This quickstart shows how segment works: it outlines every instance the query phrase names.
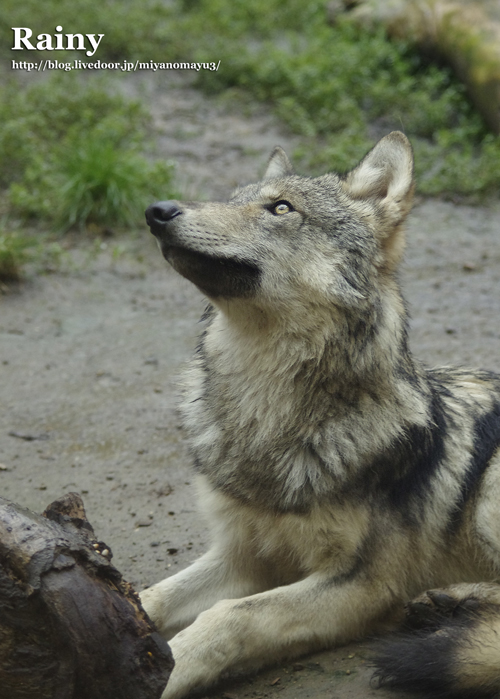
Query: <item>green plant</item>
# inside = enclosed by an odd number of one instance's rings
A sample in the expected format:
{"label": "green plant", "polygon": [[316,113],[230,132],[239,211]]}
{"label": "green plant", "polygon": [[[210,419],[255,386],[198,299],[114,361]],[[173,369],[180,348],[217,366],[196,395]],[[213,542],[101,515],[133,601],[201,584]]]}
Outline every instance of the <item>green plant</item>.
{"label": "green plant", "polygon": [[60,193],[60,202],[58,216],[61,226],[66,229],[76,224],[81,228],[90,223],[94,223],[111,227],[128,226],[137,222],[152,194],[153,189],[170,190],[172,166],[167,163],[160,163],[153,166],[134,151],[118,149],[108,140],[95,139],[91,137],[81,140],[77,146],[66,151],[66,155],[60,164],[60,172],[64,180]]}
{"label": "green plant", "polygon": [[79,80],[77,76],[55,75],[45,82],[22,89],[12,80],[0,88],[0,161],[2,165],[0,173],[0,186],[24,179],[26,170],[34,168],[38,172],[61,144],[91,130],[104,134],[118,146],[125,144],[139,145],[144,143],[148,131],[150,118],[147,112],[138,102],[127,100],[110,90],[108,81],[100,79],[85,83]]}
{"label": "green plant", "polygon": [[25,238],[22,238],[13,234],[0,233],[0,282],[19,281],[21,266],[29,256],[29,252],[33,245],[33,241]]}
{"label": "green plant", "polygon": [[262,0],[229,3],[224,0],[200,0],[189,4],[190,37],[197,36],[198,44],[192,51],[198,57],[205,55],[209,41],[222,66],[218,72],[199,72],[197,84],[213,94],[228,89],[241,90],[269,103],[292,130],[303,135],[301,152],[309,169],[348,169],[373,143],[375,137],[368,135],[375,124],[377,133],[401,128],[410,137],[415,149],[420,191],[428,194],[457,193],[478,196],[497,192],[500,181],[500,138],[489,133],[468,100],[464,86],[446,69],[425,61],[409,46],[389,41],[382,31],[370,32],[359,29],[346,18],[339,20],[335,27],[326,25],[323,3],[294,3],[285,10],[282,0],[268,0],[265,12]]}
{"label": "green plant", "polygon": [[12,83],[5,87],[0,109],[0,159],[5,163],[0,181],[7,189],[7,197],[11,214],[66,230],[75,224],[81,228],[90,223],[111,227],[130,226],[142,218],[142,212],[146,204],[157,195],[174,196],[171,186],[172,163],[147,161],[143,154],[148,152],[150,117],[140,103],[128,100],[110,91],[107,81],[99,80],[84,84],[67,76],[56,76],[43,84],[32,86],[23,91],[16,90]]}
{"label": "green plant", "polygon": [[58,266],[63,252],[59,244],[31,235],[25,235],[15,232],[0,232],[0,283],[19,282],[24,273],[24,269],[27,264],[32,264],[39,270],[52,270]]}
{"label": "green plant", "polygon": [[[219,71],[199,71],[197,84],[207,92],[232,94],[241,90],[254,99],[268,102],[291,129],[302,135],[301,151],[308,154],[304,165],[313,170],[320,166],[339,170],[350,166],[373,142],[376,135],[398,127],[407,133],[415,148],[422,192],[432,194],[451,192],[479,195],[497,191],[500,180],[500,137],[489,134],[467,98],[463,85],[447,70],[422,59],[411,46],[389,41],[383,32],[360,31],[348,18],[340,18],[333,28],[326,23],[325,0],[170,0],[167,4],[158,0],[105,0],[96,7],[94,0],[75,0],[71,2],[27,0],[21,4],[5,0],[0,11],[0,24],[8,33],[13,26],[23,26],[27,15],[38,31],[53,33],[56,24],[61,24],[65,31],[104,33],[97,55],[101,60],[222,61]],[[4,183],[26,180],[30,172],[41,173],[45,183],[40,189],[49,191],[52,171],[44,154],[52,150],[56,131],[63,141],[68,131],[84,131],[115,124],[118,143],[128,146],[126,132],[144,149],[144,136],[135,137],[128,124],[140,124],[145,112],[106,91],[85,100],[84,90],[71,72],[61,77],[60,87],[39,85],[3,101],[0,115],[0,156],[7,164],[3,175]],[[26,199],[27,183],[13,193],[13,200]],[[45,166],[33,162],[33,154],[43,155]],[[18,105],[3,119],[6,104]]]}

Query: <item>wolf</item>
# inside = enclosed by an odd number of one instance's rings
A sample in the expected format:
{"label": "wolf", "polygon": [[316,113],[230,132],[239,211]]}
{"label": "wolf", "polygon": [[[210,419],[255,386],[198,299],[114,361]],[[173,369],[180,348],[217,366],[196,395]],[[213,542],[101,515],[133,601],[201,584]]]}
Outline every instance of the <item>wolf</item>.
{"label": "wolf", "polygon": [[500,691],[500,379],[489,371],[458,368],[427,368],[414,359],[408,347],[408,314],[397,277],[404,248],[404,221],[410,211],[414,186],[412,147],[404,134],[395,131],[381,139],[351,172],[299,177],[281,147],[274,149],[262,181],[238,189],[228,202],[154,202],[145,217],[168,263],[209,298],[202,337],[184,378],[182,412],[192,450],[201,504],[213,532],[211,548],[191,566],[141,592],[146,611],[170,643],[176,664],[162,699],[176,699],[214,684],[231,671],[253,671],[264,665],[385,631],[401,621],[408,599],[406,631],[381,647],[377,672],[380,683],[442,697],[492,696]]}

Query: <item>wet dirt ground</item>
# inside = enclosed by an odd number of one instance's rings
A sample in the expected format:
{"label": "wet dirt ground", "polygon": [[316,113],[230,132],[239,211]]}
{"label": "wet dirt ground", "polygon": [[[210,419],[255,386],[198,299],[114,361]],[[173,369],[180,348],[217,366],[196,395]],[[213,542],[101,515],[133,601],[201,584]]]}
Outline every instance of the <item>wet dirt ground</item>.
{"label": "wet dirt ground", "polygon": [[[95,533],[113,549],[115,566],[139,589],[185,567],[208,547],[207,531],[197,513],[188,449],[176,410],[176,382],[181,368],[192,352],[198,330],[197,321],[206,303],[199,292],[164,263],[146,226],[135,237],[127,238],[118,258],[113,240],[88,262],[78,263],[84,255],[76,252],[74,268],[45,276],[32,278],[0,295],[0,495],[39,512],[63,493],[74,490],[82,494]],[[411,344],[415,354],[428,364],[465,364],[500,371],[500,210],[498,206],[472,207],[431,200],[418,202],[409,220],[406,262],[401,277],[411,312]],[[178,163],[178,188],[189,198],[224,198],[234,186],[256,179],[276,142],[292,151],[296,141],[262,107],[244,112],[227,102],[209,100],[179,79],[158,82],[131,83],[127,89],[150,100],[155,118],[159,151]],[[317,698],[321,699],[404,696],[371,687],[366,643],[324,652],[279,666],[253,677],[229,682],[209,695],[229,699],[249,697]]]}

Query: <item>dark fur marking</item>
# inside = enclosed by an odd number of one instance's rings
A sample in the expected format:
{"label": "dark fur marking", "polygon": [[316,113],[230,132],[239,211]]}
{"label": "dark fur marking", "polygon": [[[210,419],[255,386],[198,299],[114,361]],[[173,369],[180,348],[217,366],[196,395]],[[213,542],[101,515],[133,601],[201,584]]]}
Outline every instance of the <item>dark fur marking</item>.
{"label": "dark fur marking", "polygon": [[443,699],[447,697],[456,697],[455,691],[456,687],[452,670],[453,662],[451,657],[454,645],[452,638],[427,631],[406,635],[395,636],[391,639],[382,642],[377,648],[377,653],[373,661],[376,668],[373,678],[379,686],[394,688],[413,693],[420,693],[429,699]]}
{"label": "dark fur marking", "polygon": [[345,319],[346,335],[349,339],[349,344],[343,347],[346,366],[355,366],[361,357],[362,358],[367,349],[374,340],[377,334],[380,330],[381,322],[381,311],[380,304],[376,303],[365,309],[357,309],[353,312],[347,308],[343,309]]}
{"label": "dark fur marking", "polygon": [[[292,513],[297,514],[307,514],[316,498],[313,487],[309,481],[305,482],[300,489],[294,490],[290,493],[286,488],[277,482],[276,475],[272,470],[264,475],[259,467],[261,463],[248,460],[242,467],[245,473],[244,480],[237,473],[225,474],[211,481],[216,488],[230,496],[244,503],[263,507],[278,514]],[[212,474],[201,466],[200,470],[210,478]]]}
{"label": "dark fur marking", "polygon": [[476,489],[495,452],[500,447],[500,402],[495,402],[493,408],[487,413],[478,418],[475,423],[474,428],[473,454],[463,481],[461,492],[450,518],[450,530],[454,532],[461,521],[461,515],[466,504]]}
{"label": "dark fur marking", "polygon": [[161,245],[165,257],[179,273],[193,283],[206,295],[213,298],[239,298],[253,296],[259,283],[260,271],[257,265],[251,261],[245,261],[231,258],[217,257],[179,246]]}
{"label": "dark fur marking", "polygon": [[[475,625],[481,622],[481,615],[462,609],[460,614],[453,618],[443,618],[439,628],[434,625],[416,632],[403,631],[377,643],[373,663],[376,668],[374,679],[379,685],[419,694],[428,699],[484,699],[498,696],[498,688],[485,687],[472,690],[459,687],[459,680],[454,671],[458,666],[457,651],[469,643],[468,639]],[[491,608],[492,612],[498,614],[498,608]],[[485,605],[482,611],[488,611]]]}
{"label": "dark fur marking", "polygon": [[445,457],[445,441],[447,422],[447,416],[439,388],[431,382],[432,391],[429,408],[429,417],[427,426],[411,425],[407,428],[403,436],[393,443],[392,447],[381,453],[362,471],[356,487],[366,494],[379,494],[391,508],[398,510],[408,524],[418,523],[422,514],[422,506],[425,495],[430,490],[430,483]]}
{"label": "dark fur marking", "polygon": [[431,414],[431,423],[429,427],[412,426],[408,429],[405,442],[399,447],[397,457],[397,468],[400,469],[401,476],[395,480],[388,489],[389,499],[392,505],[399,509],[406,507],[413,497],[422,498],[429,488],[430,482],[445,457],[445,446],[446,420],[444,407],[440,396],[435,392],[430,408]]}
{"label": "dark fur marking", "polygon": [[324,486],[324,492],[318,494],[310,480],[306,478],[299,488],[289,489],[272,468],[266,471],[262,470],[260,460],[248,459],[244,462],[240,462],[238,468],[225,472],[215,474],[199,459],[195,459],[195,470],[207,476],[214,487],[229,496],[241,502],[268,509],[278,514],[290,513],[301,514],[307,514],[314,502],[323,499],[330,499],[330,494],[335,492],[336,486],[336,479],[332,474],[328,465],[311,447],[310,452],[322,474],[321,482]]}
{"label": "dark fur marking", "polygon": [[264,599],[246,599],[242,601],[235,605],[234,609],[240,609],[252,612],[257,609],[261,609],[270,604],[272,602],[268,599]]}
{"label": "dark fur marking", "polygon": [[200,318],[199,322],[205,322],[212,321],[215,315],[215,310],[212,304],[209,303],[205,308]]}
{"label": "dark fur marking", "polygon": [[201,363],[205,375],[207,376],[208,370],[205,347],[205,342],[208,330],[215,316],[215,311],[212,304],[208,304],[205,308],[198,322],[204,324],[205,326],[198,338],[195,348],[195,355]]}
{"label": "dark fur marking", "polygon": [[367,559],[372,557],[374,546],[373,537],[368,536],[359,547],[354,557],[354,560],[350,568],[343,573],[336,574],[328,579],[325,585],[328,586],[340,586],[356,579],[364,572],[366,573],[367,565]]}

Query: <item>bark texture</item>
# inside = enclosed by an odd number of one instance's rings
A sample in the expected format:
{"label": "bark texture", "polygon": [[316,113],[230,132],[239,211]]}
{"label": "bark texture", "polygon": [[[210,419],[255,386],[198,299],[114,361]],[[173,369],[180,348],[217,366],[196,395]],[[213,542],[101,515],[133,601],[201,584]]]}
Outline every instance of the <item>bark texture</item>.
{"label": "bark texture", "polygon": [[0,699],[148,699],[159,699],[173,667],[173,660],[167,643],[156,631],[140,604],[138,595],[111,563],[111,549],[97,539],[87,519],[81,498],[74,492],[50,504],[42,516],[0,498]]}

